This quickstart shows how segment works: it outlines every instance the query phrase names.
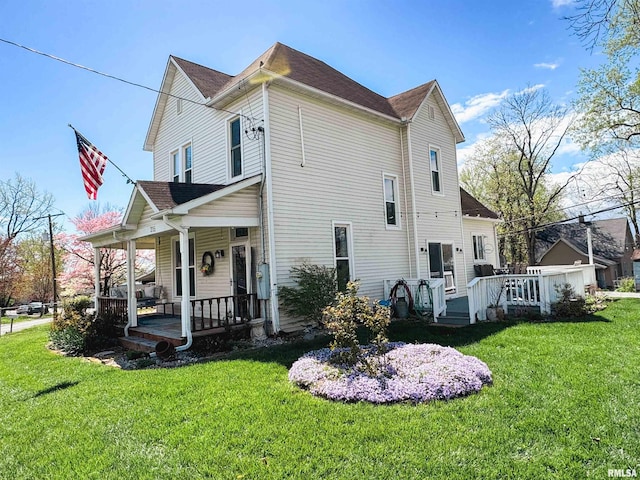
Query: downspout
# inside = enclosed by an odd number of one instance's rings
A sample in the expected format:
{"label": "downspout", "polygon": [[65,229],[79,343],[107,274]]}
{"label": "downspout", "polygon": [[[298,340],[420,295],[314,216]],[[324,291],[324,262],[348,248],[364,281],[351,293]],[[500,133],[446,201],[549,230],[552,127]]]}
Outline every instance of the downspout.
{"label": "downspout", "polygon": [[418,242],[417,214],[415,194],[415,183],[413,165],[412,145],[410,133],[410,122],[406,122],[407,142],[408,145],[409,169],[411,192],[412,214],[414,241],[414,252],[416,260],[416,266],[417,278],[421,279],[421,273]]}
{"label": "downspout", "polygon": [[[181,237],[180,247],[181,245],[182,265],[188,266],[188,230],[181,226],[170,221],[167,215],[163,215],[162,220],[165,224],[176,230],[187,237],[186,253]],[[189,281],[188,268],[182,268],[182,277],[183,293],[181,305],[181,320],[184,327],[185,319],[189,317],[190,313],[187,308],[184,308],[184,304],[185,294],[184,289],[189,289]],[[176,347],[175,351],[183,351],[189,349],[193,343],[193,339],[190,325],[190,321],[187,328],[184,329],[186,334],[187,340],[186,344]],[[185,257],[187,261],[185,262]]]}
{"label": "downspout", "polygon": [[[402,170],[403,180],[403,186],[404,200],[405,212],[409,213],[408,212],[408,207],[406,181],[405,162],[404,149],[404,145],[403,132],[401,127],[399,130],[400,135],[401,153]],[[409,278],[413,278],[412,272],[411,249],[411,245],[408,224],[408,215],[406,216],[407,228],[407,250],[409,258]]]}
{"label": "downspout", "polygon": [[265,170],[267,194],[267,208],[268,214],[267,221],[268,225],[269,259],[269,273],[271,285],[270,299],[271,307],[273,334],[278,333],[280,329],[279,322],[277,279],[275,244],[274,219],[273,210],[273,195],[272,172],[271,153],[270,130],[268,83],[262,83],[263,103],[263,116],[265,128],[264,136],[265,138]]}

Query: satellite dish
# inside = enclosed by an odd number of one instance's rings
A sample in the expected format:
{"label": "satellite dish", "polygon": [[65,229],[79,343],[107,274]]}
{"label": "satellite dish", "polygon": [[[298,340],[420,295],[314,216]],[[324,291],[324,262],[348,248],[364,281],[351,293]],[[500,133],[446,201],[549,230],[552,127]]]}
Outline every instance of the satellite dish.
{"label": "satellite dish", "polygon": [[488,244],[484,246],[485,253],[486,253],[490,254],[494,252],[494,248],[493,245],[489,244]]}

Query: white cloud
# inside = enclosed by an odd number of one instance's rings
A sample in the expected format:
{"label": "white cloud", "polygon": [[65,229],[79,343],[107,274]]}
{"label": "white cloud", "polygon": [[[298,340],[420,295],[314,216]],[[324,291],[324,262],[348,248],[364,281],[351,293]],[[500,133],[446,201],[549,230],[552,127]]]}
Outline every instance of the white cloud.
{"label": "white cloud", "polygon": [[535,84],[537,85],[529,86],[527,87],[518,92],[518,94],[532,93],[545,87],[545,85],[543,84]]}
{"label": "white cloud", "polygon": [[457,121],[461,124],[475,119],[483,115],[491,109],[501,103],[503,99],[507,97],[509,93],[508,89],[498,93],[488,93],[477,95],[468,100],[462,105],[458,103],[452,105],[451,109]]}
{"label": "white cloud", "polygon": [[574,0],[551,0],[551,3],[554,9],[557,9],[566,6],[572,5],[574,2]]}
{"label": "white cloud", "polygon": [[538,63],[534,64],[534,67],[539,68],[554,70],[559,67],[559,63],[558,62],[554,63],[547,63],[541,62],[543,63]]}

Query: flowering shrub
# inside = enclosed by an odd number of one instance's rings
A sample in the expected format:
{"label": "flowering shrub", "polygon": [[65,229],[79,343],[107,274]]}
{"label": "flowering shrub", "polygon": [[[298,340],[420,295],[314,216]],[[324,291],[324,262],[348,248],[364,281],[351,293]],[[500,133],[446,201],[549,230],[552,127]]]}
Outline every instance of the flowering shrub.
{"label": "flowering shrub", "polygon": [[359,288],[359,282],[349,281],[345,292],[337,292],[335,306],[327,306],[323,311],[325,318],[325,325],[334,337],[330,345],[331,350],[335,352],[331,359],[332,362],[352,365],[359,361],[365,363],[369,362],[367,356],[362,356],[357,334],[358,324],[364,324],[369,330],[371,337],[370,341],[375,347],[377,354],[383,354],[387,344],[386,329],[390,322],[390,309],[379,304],[372,306],[369,298],[365,296],[359,297],[357,293]]}
{"label": "flowering shrub", "polygon": [[[289,380],[301,387],[309,390],[313,395],[335,400],[350,402],[365,401],[378,404],[408,401],[416,404],[436,400],[446,400],[478,392],[483,385],[492,383],[491,373],[485,363],[474,357],[464,355],[453,348],[430,344],[407,344],[400,342],[386,344],[386,353],[377,354],[377,348],[370,346],[362,347],[361,358],[355,365],[337,364],[331,358],[340,354],[340,349],[333,350],[326,348],[309,352],[295,362],[289,372]],[[374,373],[369,367],[373,364],[378,365]]]}

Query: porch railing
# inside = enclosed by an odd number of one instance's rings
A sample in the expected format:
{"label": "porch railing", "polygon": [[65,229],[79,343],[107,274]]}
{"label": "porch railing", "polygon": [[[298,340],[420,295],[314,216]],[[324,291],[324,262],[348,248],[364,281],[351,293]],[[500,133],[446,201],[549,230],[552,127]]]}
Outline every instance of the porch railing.
{"label": "porch railing", "polygon": [[98,297],[98,314],[112,316],[115,318],[121,323],[126,324],[128,317],[127,298],[103,297]]}
{"label": "porch railing", "polygon": [[583,295],[585,291],[585,276],[582,270],[576,269],[568,269],[563,271],[544,271],[537,274],[499,275],[488,277],[476,277],[467,286],[470,322],[486,320],[486,308],[497,303],[506,311],[511,307],[538,307],[543,315],[551,313],[551,304],[559,299],[558,288],[568,283],[578,295]]}
{"label": "porch railing", "polygon": [[[437,323],[439,317],[446,315],[445,286],[445,279],[441,278],[433,278],[428,280],[416,279],[404,279],[411,293],[413,300],[417,297],[418,289],[422,282],[426,281],[428,285],[426,292],[424,285],[422,288],[422,297],[427,295],[429,299],[422,299],[427,303],[426,308],[432,311],[434,320]],[[391,290],[398,281],[398,279],[394,280],[383,280],[383,291],[384,299],[389,299]],[[397,294],[400,296],[404,295],[404,289],[400,289]],[[432,290],[430,296],[428,290]]]}
{"label": "porch railing", "polygon": [[191,325],[192,331],[206,330],[221,327],[229,329],[233,326],[237,325],[246,324],[249,320],[257,318],[260,316],[259,302],[256,293],[232,296],[215,297],[191,301]]}
{"label": "porch railing", "polygon": [[[221,327],[229,329],[233,326],[246,324],[249,320],[260,317],[260,305],[256,294],[247,294],[243,295],[215,297],[191,300],[191,310],[190,319],[192,331],[208,330]],[[128,317],[127,304],[127,299],[107,297],[99,297],[99,313],[112,315],[119,319],[121,323],[126,323]],[[157,313],[179,317],[181,313],[181,302],[176,302],[157,303],[155,307]]]}

